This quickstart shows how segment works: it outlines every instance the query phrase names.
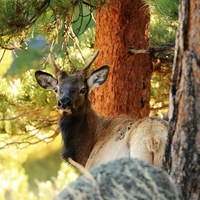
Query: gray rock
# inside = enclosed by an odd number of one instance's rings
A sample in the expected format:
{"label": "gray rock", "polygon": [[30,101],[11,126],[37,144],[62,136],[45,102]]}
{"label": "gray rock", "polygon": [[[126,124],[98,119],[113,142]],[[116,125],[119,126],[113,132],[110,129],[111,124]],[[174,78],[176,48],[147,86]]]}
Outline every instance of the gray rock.
{"label": "gray rock", "polygon": [[181,200],[180,194],[176,186],[173,182],[170,177],[165,171],[150,164],[137,159],[126,158],[122,158],[117,160],[106,163],[94,168],[88,173],[80,177],[73,183],[68,187],[61,192],[55,199],[58,200],[80,200],[84,199],[93,200],[119,200],[128,199],[141,200]]}

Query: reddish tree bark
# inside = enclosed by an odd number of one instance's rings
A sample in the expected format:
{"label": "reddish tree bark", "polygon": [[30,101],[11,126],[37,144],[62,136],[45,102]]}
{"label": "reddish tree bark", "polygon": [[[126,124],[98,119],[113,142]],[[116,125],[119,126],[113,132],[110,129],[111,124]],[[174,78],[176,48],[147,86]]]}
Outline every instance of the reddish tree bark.
{"label": "reddish tree bark", "polygon": [[134,49],[149,49],[149,25],[150,17],[148,7],[144,6],[141,0],[137,0],[133,1],[129,0],[111,0],[109,5],[106,7],[101,9],[96,15],[96,26],[95,49],[99,49],[101,50],[100,54],[95,63],[95,69],[107,63],[110,67],[110,71],[108,79],[104,85],[94,90],[92,97],[92,103],[95,110],[106,116],[128,115],[140,118],[148,116],[150,109],[149,105],[150,95],[150,80],[152,71],[151,64],[151,60],[149,54],[141,54],[131,55],[129,52],[129,47],[134,47]]}
{"label": "reddish tree bark", "polygon": [[199,11],[200,7],[199,1],[195,0],[181,0],[179,8],[179,26],[177,38],[173,73],[171,93],[170,112],[169,142],[167,146],[164,162],[165,167],[181,191],[183,198],[189,200],[200,199],[200,61],[200,47],[199,43],[200,39],[200,16]]}

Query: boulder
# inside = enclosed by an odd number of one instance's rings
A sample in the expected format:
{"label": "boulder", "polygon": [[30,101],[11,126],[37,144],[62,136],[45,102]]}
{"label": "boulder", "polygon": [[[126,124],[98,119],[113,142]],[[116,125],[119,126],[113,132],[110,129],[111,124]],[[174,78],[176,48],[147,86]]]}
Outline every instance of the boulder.
{"label": "boulder", "polygon": [[77,180],[62,191],[60,193],[54,200],[80,200],[84,199],[93,200],[100,200],[104,199],[115,200],[131,199],[144,200],[181,200],[180,194],[176,186],[173,182],[168,174],[162,169],[145,162],[141,160],[128,158],[122,158],[117,160],[106,163],[94,168],[89,172],[79,177]]}

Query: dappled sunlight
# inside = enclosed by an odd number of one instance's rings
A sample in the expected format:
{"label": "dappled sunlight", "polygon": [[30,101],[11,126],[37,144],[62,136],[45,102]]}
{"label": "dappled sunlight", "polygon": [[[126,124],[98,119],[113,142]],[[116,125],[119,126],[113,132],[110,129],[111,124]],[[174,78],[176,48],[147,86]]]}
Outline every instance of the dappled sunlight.
{"label": "dappled sunlight", "polygon": [[[61,139],[59,136],[53,143],[48,145],[40,144],[30,146],[24,149],[18,149],[14,147],[5,148],[0,151],[0,191],[0,200],[14,199],[41,200],[47,199],[51,199],[60,191],[65,187],[72,182],[76,180],[79,175],[77,171],[70,165],[64,162],[61,162],[60,153],[59,149],[61,148]],[[55,152],[59,152],[51,158],[51,156]],[[34,183],[34,185],[29,183],[31,179]],[[39,161],[41,164],[36,165]]]}
{"label": "dappled sunlight", "polygon": [[0,67],[1,65],[0,70],[0,77],[4,75],[8,70],[10,68],[13,61],[14,60],[12,51],[8,51],[0,50]]}
{"label": "dappled sunlight", "polygon": [[60,166],[60,170],[58,172],[57,177],[52,177],[51,180],[49,180],[45,182],[41,182],[37,180],[36,181],[37,185],[39,189],[39,195],[38,193],[39,198],[43,200],[46,199],[52,199],[63,189],[68,185],[73,182],[77,179],[79,175],[75,169],[67,163],[62,162]]}
{"label": "dappled sunlight", "polygon": [[12,83],[12,81],[9,82],[10,86],[8,89],[8,91],[14,95],[15,96],[17,96],[19,93],[19,89],[17,89],[21,87],[21,83],[20,79],[14,79]]}

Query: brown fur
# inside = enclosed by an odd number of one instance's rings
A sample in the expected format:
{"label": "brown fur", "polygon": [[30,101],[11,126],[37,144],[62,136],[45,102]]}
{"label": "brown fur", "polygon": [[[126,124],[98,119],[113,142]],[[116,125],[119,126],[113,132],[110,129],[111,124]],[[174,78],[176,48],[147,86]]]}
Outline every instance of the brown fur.
{"label": "brown fur", "polygon": [[122,157],[127,157],[138,158],[162,168],[162,161],[164,153],[167,137],[168,127],[167,122],[156,118],[145,118],[138,121],[131,118],[120,117],[121,118],[112,119],[112,123],[110,123],[107,129],[104,129],[104,136],[100,137],[94,147],[86,164],[86,168],[90,169],[91,168],[102,163]]}

